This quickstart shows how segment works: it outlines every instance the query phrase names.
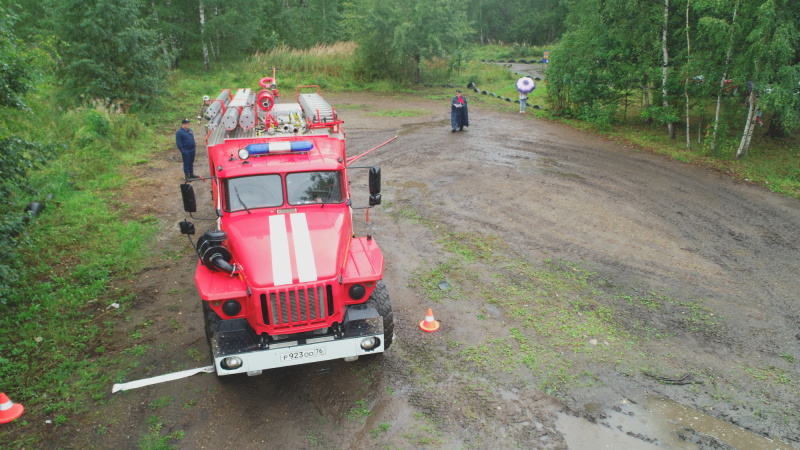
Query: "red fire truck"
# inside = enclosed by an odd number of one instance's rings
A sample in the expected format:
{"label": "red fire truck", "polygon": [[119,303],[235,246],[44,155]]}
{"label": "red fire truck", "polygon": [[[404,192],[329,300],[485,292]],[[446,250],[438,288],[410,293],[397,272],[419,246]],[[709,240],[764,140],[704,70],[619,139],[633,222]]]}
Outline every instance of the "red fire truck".
{"label": "red fire truck", "polygon": [[[194,220],[206,220],[213,224],[194,244],[195,225],[186,220],[180,223],[181,232],[188,236],[198,255],[195,282],[202,301],[206,336],[218,376],[245,373],[256,376],[266,369],[336,359],[354,360],[361,356],[381,354],[392,344],[394,324],[391,302],[382,280],[385,260],[373,236],[355,237],[352,211],[381,204],[379,167],[355,167],[350,164],[363,155],[347,157],[345,136],[338,113],[324,100],[318,86],[297,87],[294,102],[276,102],[279,95],[274,76],[260,80],[261,89],[223,90],[206,111],[209,179],[191,180],[181,185],[184,208]],[[356,169],[369,170],[369,206],[352,205],[347,171]],[[213,205],[207,217],[195,217],[197,206],[193,183],[210,183]]]}

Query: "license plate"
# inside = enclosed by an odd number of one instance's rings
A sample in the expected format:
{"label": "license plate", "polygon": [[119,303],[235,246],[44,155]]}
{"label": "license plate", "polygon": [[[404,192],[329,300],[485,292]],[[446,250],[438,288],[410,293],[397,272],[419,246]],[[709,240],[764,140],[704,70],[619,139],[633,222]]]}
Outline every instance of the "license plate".
{"label": "license plate", "polygon": [[310,359],[326,355],[326,351],[325,347],[315,347],[291,352],[281,353],[281,361],[293,361],[305,359]]}

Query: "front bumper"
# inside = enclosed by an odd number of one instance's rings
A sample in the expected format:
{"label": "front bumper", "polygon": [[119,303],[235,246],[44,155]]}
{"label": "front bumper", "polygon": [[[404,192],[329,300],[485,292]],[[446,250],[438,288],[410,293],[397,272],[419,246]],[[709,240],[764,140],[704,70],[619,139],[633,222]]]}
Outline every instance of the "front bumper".
{"label": "front bumper", "polygon": [[[211,343],[215,369],[219,376],[246,373],[257,376],[262,370],[346,358],[356,358],[360,356],[382,353],[384,349],[383,318],[372,308],[363,306],[352,314],[349,311],[343,323],[341,336],[337,337],[332,333],[324,335],[276,342],[271,343],[268,348],[259,348],[252,332],[244,319],[231,320],[222,322],[219,331],[212,336]],[[226,367],[226,358],[239,357],[243,363],[236,369]],[[369,350],[362,349],[361,342],[369,338],[377,338],[377,345]]]}

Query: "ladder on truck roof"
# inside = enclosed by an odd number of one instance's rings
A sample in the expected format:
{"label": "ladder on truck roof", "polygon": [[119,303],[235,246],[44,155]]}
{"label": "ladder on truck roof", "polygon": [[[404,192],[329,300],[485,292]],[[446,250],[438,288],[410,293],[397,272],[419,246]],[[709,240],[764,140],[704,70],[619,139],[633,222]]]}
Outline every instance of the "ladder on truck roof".
{"label": "ladder on truck roof", "polygon": [[[343,122],[339,120],[336,112],[322,97],[320,91],[320,87],[315,85],[309,85],[305,86],[297,86],[296,93],[297,102],[299,103],[308,122],[308,128],[315,128],[332,127],[336,132],[336,127]],[[302,94],[298,91],[302,88],[316,88],[318,92]]]}

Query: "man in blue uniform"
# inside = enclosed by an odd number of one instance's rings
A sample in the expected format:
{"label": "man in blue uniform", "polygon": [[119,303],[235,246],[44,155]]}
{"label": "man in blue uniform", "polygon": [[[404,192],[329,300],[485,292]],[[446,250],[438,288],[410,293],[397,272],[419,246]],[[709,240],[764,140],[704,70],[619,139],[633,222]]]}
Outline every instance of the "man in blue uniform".
{"label": "man in blue uniform", "polygon": [[466,99],[462,95],[461,90],[456,90],[457,95],[453,99],[451,103],[451,120],[452,132],[459,131],[463,131],[463,127],[469,126],[468,115],[468,108]]}
{"label": "man in blue uniform", "polygon": [[193,179],[198,179],[199,177],[193,173],[193,167],[195,156],[196,145],[193,132],[190,128],[190,119],[184,119],[183,118],[181,128],[176,131],[176,144],[181,154],[183,162],[183,168],[185,175],[186,181]]}

